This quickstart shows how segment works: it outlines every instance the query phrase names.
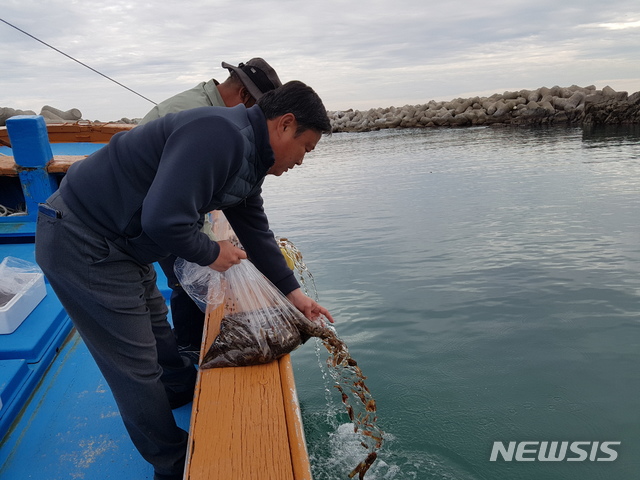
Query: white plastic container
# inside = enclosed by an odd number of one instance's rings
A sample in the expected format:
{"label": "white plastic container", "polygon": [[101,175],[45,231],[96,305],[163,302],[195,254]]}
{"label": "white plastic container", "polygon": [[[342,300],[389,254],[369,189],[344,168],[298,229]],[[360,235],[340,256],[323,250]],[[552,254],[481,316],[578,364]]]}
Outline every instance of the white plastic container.
{"label": "white plastic container", "polygon": [[43,273],[16,273],[24,283],[19,291],[4,305],[0,307],[0,334],[9,334],[15,331],[20,325],[46,296],[46,290]]}

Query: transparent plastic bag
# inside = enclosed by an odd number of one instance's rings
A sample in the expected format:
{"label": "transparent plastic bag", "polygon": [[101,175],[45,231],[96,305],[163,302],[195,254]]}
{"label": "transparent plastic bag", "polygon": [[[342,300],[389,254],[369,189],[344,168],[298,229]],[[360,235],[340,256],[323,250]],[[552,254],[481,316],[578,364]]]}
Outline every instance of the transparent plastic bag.
{"label": "transparent plastic bag", "polygon": [[209,368],[231,366],[244,366],[268,363],[292,351],[300,345],[310,336],[317,336],[323,326],[319,323],[308,319],[248,260],[242,260],[240,264],[233,266],[223,273],[179,259],[175,267],[178,278],[183,287],[196,302],[214,307],[224,302],[225,312],[220,327],[220,332],[203,358],[200,368]]}
{"label": "transparent plastic bag", "polygon": [[203,358],[202,368],[229,366],[243,366],[268,363],[292,351],[303,342],[297,325],[306,319],[255,267],[249,260],[243,260],[240,264],[233,266],[223,274],[225,313],[220,325],[220,332]]}
{"label": "transparent plastic bag", "polygon": [[177,258],[174,264],[174,271],[179,282],[182,287],[199,307],[201,311],[206,312],[208,305],[216,306],[221,304],[224,299],[224,292],[222,286],[222,274],[214,270],[207,266],[201,266],[195,263],[189,262],[181,258]]}
{"label": "transparent plastic bag", "polygon": [[240,243],[236,235],[222,211],[215,210],[206,214],[204,218],[204,222],[201,231],[207,235],[212,241],[225,240],[229,241],[236,246],[241,247]]}
{"label": "transparent plastic bag", "polygon": [[15,295],[23,290],[26,284],[33,280],[33,275],[28,274],[41,274],[42,272],[37,265],[21,259],[13,257],[5,257],[0,263],[0,307],[8,303]]}
{"label": "transparent plastic bag", "polygon": [[[179,257],[174,264],[174,271],[180,284],[202,311],[206,313],[207,305],[220,305],[225,297],[221,284],[222,274],[208,267],[189,262]],[[223,212],[216,210],[206,214],[201,231],[207,235],[211,241],[225,240],[229,241],[235,246],[242,248],[240,243]]]}
{"label": "transparent plastic bag", "polygon": [[[182,287],[205,313],[208,306],[216,307],[224,303],[225,311],[220,327],[220,332],[203,358],[201,368],[250,365],[268,363],[292,351],[312,336],[318,336],[323,323],[309,320],[247,259],[221,273],[206,266],[201,266],[179,258],[175,263],[174,270]],[[203,231],[212,241],[227,240],[241,248],[240,242],[222,212],[216,211],[206,215]]]}

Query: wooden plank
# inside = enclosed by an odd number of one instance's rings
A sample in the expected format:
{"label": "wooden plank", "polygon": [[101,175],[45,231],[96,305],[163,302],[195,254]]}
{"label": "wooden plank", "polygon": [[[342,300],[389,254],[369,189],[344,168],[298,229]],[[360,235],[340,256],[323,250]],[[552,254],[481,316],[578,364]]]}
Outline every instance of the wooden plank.
{"label": "wooden plank", "polygon": [[136,126],[135,124],[93,123],[71,123],[69,124],[48,124],[47,127],[49,139],[51,143],[69,143],[78,142],[101,143],[108,143],[111,137],[117,132],[130,130]]}
{"label": "wooden plank", "polygon": [[[70,143],[79,142],[102,143],[108,143],[111,137],[116,133],[133,129],[137,125],[133,124],[107,123],[75,122],[70,123],[56,124],[47,124],[47,130],[50,143]],[[0,127],[0,145],[7,146],[11,144],[6,127]]]}
{"label": "wooden plank", "polygon": [[191,430],[191,453],[188,480],[197,480],[215,478],[244,478],[256,480],[293,479],[293,472],[279,371],[277,361],[270,364],[248,367],[234,367],[204,370],[199,382],[198,403],[193,407],[196,417]]}
{"label": "wooden plank", "polygon": [[[87,157],[87,155],[55,155],[52,161],[49,162],[45,168],[48,173],[65,173],[72,164]],[[0,176],[17,176],[19,170],[17,165],[15,162],[13,157],[0,155]]]}
{"label": "wooden plank", "polygon": [[286,417],[293,472],[295,480],[312,480],[310,465],[297,393],[295,383],[290,355],[286,355],[278,360],[283,391],[285,417]]}
{"label": "wooden plank", "polygon": [[[250,478],[254,480],[311,480],[311,473],[290,359],[288,355],[270,364],[245,367],[230,367],[199,370],[198,379],[192,413],[185,479],[192,480],[203,480],[213,478]],[[224,313],[223,306],[208,312],[203,341],[202,352],[206,352],[219,332],[219,325]]]}
{"label": "wooden plank", "polygon": [[47,164],[46,169],[48,173],[65,173],[72,164],[78,161],[85,159],[88,155],[56,155],[52,161]]}
{"label": "wooden plank", "polygon": [[13,157],[8,156],[0,155],[0,176],[17,176],[18,174],[17,166],[14,161]]}

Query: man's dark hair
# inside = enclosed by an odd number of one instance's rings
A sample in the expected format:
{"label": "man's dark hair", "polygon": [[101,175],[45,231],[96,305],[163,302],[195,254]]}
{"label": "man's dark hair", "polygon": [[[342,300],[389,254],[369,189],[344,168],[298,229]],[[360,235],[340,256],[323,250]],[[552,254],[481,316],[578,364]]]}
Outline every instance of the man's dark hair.
{"label": "man's dark hair", "polygon": [[295,116],[298,126],[296,136],[309,129],[325,134],[331,133],[331,124],[321,99],[312,88],[300,81],[290,81],[276,89],[265,93],[257,103],[268,120],[290,113]]}

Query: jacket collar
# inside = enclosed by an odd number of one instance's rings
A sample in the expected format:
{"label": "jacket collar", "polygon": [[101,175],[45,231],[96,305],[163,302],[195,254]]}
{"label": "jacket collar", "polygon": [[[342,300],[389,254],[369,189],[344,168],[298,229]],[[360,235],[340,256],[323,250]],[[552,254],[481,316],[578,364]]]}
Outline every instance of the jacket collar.
{"label": "jacket collar", "polygon": [[254,131],[256,150],[261,163],[265,170],[265,172],[272,167],[275,162],[274,154],[270,144],[269,135],[266,118],[259,106],[255,105],[247,110],[247,114]]}

